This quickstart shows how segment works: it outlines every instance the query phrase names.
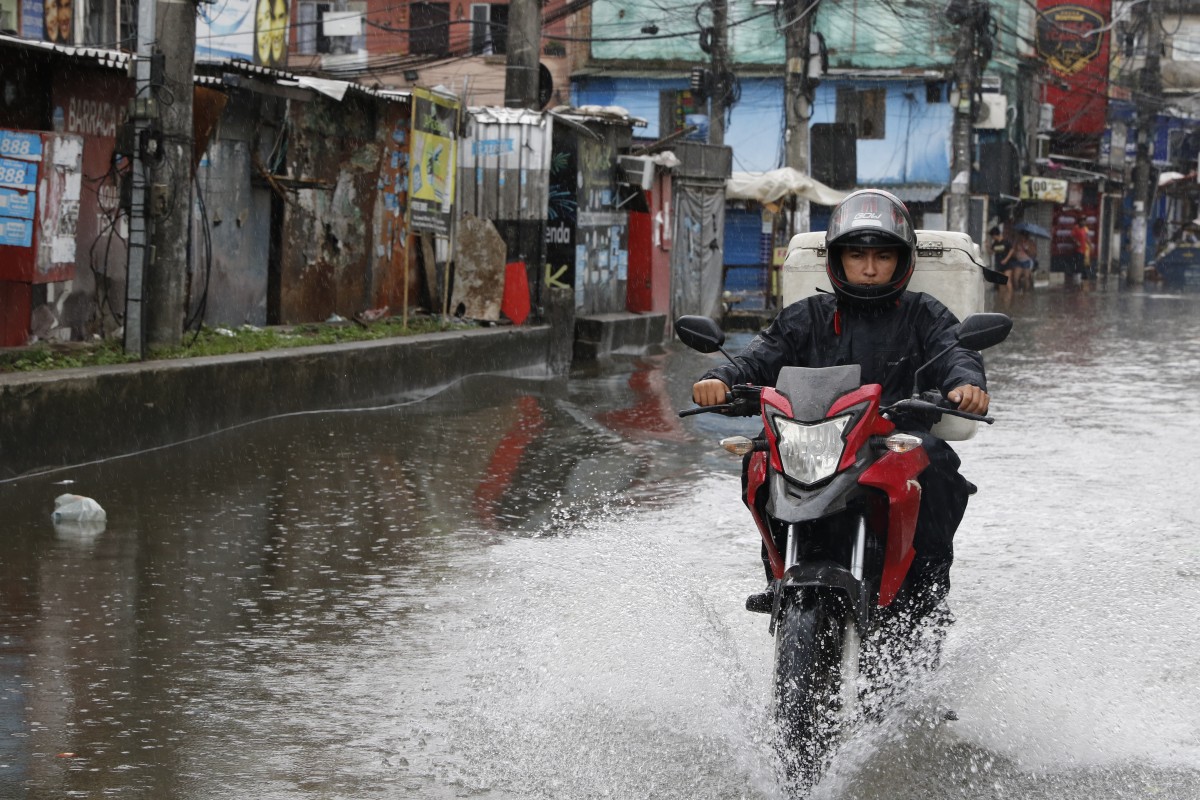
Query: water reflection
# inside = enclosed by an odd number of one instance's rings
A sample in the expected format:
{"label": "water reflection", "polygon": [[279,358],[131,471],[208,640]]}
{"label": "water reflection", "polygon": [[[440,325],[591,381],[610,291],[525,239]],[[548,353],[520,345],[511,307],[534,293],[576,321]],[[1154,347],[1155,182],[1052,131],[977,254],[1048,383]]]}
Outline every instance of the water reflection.
{"label": "water reflection", "polygon": [[[404,625],[407,615],[427,613],[429,587],[462,569],[502,535],[566,533],[648,475],[649,462],[636,444],[648,433],[682,438],[661,379],[661,359],[589,383],[583,391],[567,383],[498,378],[471,379],[425,402],[371,412],[290,417],[166,450],[71,471],[69,490],[98,498],[109,511],[108,527],[49,523],[50,500],[62,492],[62,473],[0,486],[9,522],[0,549],[4,605],[0,621],[1,697],[0,796],[86,796],[120,787],[130,795],[185,797],[199,762],[211,771],[219,743],[232,776],[281,767],[290,746],[307,750],[313,722],[327,709],[318,675],[329,648],[366,647],[384,626]],[[301,699],[308,715],[293,733],[268,737],[283,751],[249,753],[242,744],[265,735],[261,718],[273,707],[294,708]],[[305,677],[294,698],[286,695],[291,675]]]}

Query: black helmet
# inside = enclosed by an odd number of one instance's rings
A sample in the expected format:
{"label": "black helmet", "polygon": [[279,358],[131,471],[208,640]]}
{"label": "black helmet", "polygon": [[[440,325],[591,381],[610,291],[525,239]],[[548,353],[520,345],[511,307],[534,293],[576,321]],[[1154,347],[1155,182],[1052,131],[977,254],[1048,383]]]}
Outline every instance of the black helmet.
{"label": "black helmet", "polygon": [[[850,194],[833,210],[826,236],[827,259],[826,271],[837,298],[861,305],[882,305],[895,300],[904,292],[911,279],[915,265],[916,235],[909,212],[899,199],[886,191],[875,189],[863,189]],[[848,246],[867,247],[898,247],[899,255],[895,272],[888,283],[872,286],[860,286],[849,283],[842,265],[842,252]]]}

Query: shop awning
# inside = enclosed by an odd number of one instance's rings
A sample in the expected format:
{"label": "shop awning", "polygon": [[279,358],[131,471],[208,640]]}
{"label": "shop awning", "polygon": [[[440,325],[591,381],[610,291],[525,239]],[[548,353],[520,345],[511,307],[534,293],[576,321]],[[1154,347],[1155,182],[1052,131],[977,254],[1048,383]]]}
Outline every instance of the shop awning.
{"label": "shop awning", "polygon": [[920,204],[936,202],[947,189],[947,184],[897,184],[893,185],[882,185],[860,188],[874,188],[889,192],[906,204]]}
{"label": "shop awning", "polygon": [[787,196],[799,196],[821,205],[834,206],[846,197],[846,192],[832,188],[793,168],[783,168],[764,172],[733,172],[727,180],[725,195],[727,199],[753,200],[764,203],[775,202]]}

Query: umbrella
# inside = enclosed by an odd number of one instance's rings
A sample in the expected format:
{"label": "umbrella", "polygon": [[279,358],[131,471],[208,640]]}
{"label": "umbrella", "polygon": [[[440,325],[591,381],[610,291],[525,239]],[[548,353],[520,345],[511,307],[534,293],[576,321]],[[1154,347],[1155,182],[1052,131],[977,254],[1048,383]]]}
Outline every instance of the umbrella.
{"label": "umbrella", "polygon": [[1036,224],[1027,222],[1019,222],[1013,226],[1013,230],[1031,235],[1032,236],[1048,239],[1052,238],[1050,232],[1045,228]]}

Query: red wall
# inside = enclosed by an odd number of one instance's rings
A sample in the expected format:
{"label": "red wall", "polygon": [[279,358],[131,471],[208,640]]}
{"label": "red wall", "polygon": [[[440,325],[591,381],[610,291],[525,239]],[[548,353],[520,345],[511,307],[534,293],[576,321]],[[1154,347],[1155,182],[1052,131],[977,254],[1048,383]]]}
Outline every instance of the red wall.
{"label": "red wall", "polygon": [[1056,132],[1099,136],[1105,130],[1108,86],[1109,32],[1105,29],[1110,19],[1110,0],[1079,0],[1070,4],[1052,0],[1038,0],[1037,51],[1047,66],[1045,101],[1055,105],[1054,126]]}

